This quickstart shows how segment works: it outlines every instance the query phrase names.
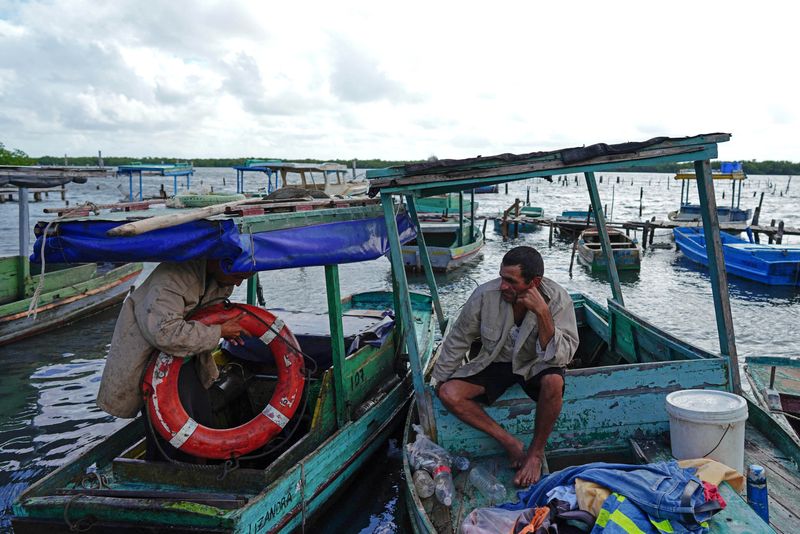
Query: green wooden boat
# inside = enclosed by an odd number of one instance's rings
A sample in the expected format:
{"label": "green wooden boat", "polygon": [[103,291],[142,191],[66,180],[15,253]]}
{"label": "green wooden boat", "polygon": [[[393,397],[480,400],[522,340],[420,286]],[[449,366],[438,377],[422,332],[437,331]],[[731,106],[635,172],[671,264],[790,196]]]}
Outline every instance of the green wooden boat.
{"label": "green wooden boat", "polygon": [[29,229],[28,188],[51,187],[71,182],[84,183],[88,177],[105,176],[107,171],[102,168],[39,167],[0,167],[0,182],[19,187],[19,255],[0,257],[0,345],[5,345],[27,337],[42,334],[103,310],[120,302],[125,298],[142,269],[142,263],[94,263],[76,264],[52,263],[46,265],[43,276],[41,266],[31,264],[28,257]]}
{"label": "green wooden boat", "polygon": [[[88,531],[109,532],[288,532],[301,528],[331,501],[401,422],[412,393],[409,366],[395,341],[406,337],[387,313],[397,309],[398,297],[391,292],[368,292],[340,298],[337,262],[356,262],[362,252],[346,257],[329,248],[308,254],[296,250],[292,261],[325,262],[328,313],[273,310],[293,332],[307,358],[313,359],[314,365],[308,364],[304,406],[284,429],[284,433],[248,458],[201,465],[145,459],[145,422],[139,417],[73,460],[26,489],[13,504],[13,526],[16,533]],[[365,231],[364,244],[386,243],[379,233],[382,211],[378,204],[348,208],[318,209],[310,212],[299,207],[297,213],[270,213],[267,202],[264,214],[210,220],[202,223],[254,242],[256,250],[241,257],[258,268],[279,267],[288,259],[280,253],[264,259],[275,246],[271,239],[310,237],[316,234],[322,246],[338,231],[353,234]],[[221,369],[222,378],[211,390],[217,421],[225,429],[261,411],[274,390],[276,377],[236,360]],[[431,356],[438,323],[429,295],[409,294],[404,302],[417,327],[414,339],[424,362]],[[181,225],[167,239],[179,239],[186,233]],[[248,300],[255,300],[255,283],[248,285]],[[386,252],[379,246],[369,258],[379,258]],[[388,327],[380,337],[378,326]],[[131,221],[142,215],[130,213]],[[237,228],[228,227],[232,218]],[[267,240],[259,251],[260,239]],[[96,231],[105,234],[106,225]]]}
{"label": "green wooden boat", "polygon": [[746,361],[746,375],[752,387],[754,396],[762,408],[767,411],[787,429],[793,431],[795,435],[800,436],[800,357],[749,356]]}
{"label": "green wooden boat", "polygon": [[[423,214],[435,214],[454,215],[459,213],[459,195],[450,194],[448,195],[441,195],[419,198],[415,203],[418,213]],[[477,211],[479,204],[477,201],[463,199],[463,212]]]}
{"label": "green wooden boat", "polygon": [[505,235],[515,235],[518,233],[526,233],[535,231],[541,227],[540,223],[544,216],[544,210],[542,207],[530,206],[522,206],[519,210],[519,214],[515,215],[511,212],[504,220],[503,213],[498,213],[494,220],[494,228],[497,233],[503,233],[503,224],[507,225]]}
{"label": "green wooden boat", "polygon": [[[578,258],[593,272],[603,272],[608,270],[608,264],[603,251],[599,233],[596,228],[590,228],[581,232],[577,244]],[[637,244],[628,236],[618,230],[607,230],[613,252],[617,270],[632,270],[636,271],[640,270],[641,252]]]}
{"label": "green wooden boat", "polygon": [[[454,270],[477,257],[484,244],[484,237],[482,231],[471,223],[461,224],[457,222],[423,222],[420,229],[424,234],[427,249],[434,271],[447,272]],[[405,267],[410,270],[421,270],[422,258],[418,241],[415,239],[403,245],[402,250]]]}
{"label": "green wooden boat", "polygon": [[[645,142],[610,146],[605,144],[515,157],[513,165],[507,164],[508,155],[468,160],[450,160],[412,174],[402,167],[372,171],[372,191],[379,191],[386,206],[395,195],[403,197],[412,208],[415,197],[434,191],[439,194],[472,188],[478,183],[498,183],[560,173],[584,172],[603,250],[607,263],[612,295],[606,308],[582,295],[572,296],[580,329],[580,343],[575,360],[567,373],[564,407],[548,443],[545,465],[549,471],[596,461],[646,463],[671,457],[665,399],[669,392],[687,389],[708,389],[741,393],[741,382],[721,245],[710,162],[717,154],[717,143],[727,141],[730,134],[711,134],[684,138],[656,138]],[[721,352],[714,354],[667,333],[625,308],[615,258],[605,221],[594,172],[615,165],[631,166],[680,161],[694,161],[705,231],[709,245],[711,279]],[[719,489],[729,505],[709,522],[711,533],[797,532],[800,525],[800,444],[757,405],[748,402],[745,462],[765,465],[769,480],[770,525],[760,518],[726,482]],[[507,501],[513,501],[513,471],[507,467],[507,455],[493,439],[465,424],[444,409],[426,382],[421,364],[414,369],[423,376],[415,381],[415,409],[408,415],[403,444],[415,441],[414,420],[427,434],[451,452],[467,454],[474,464],[485,466],[505,484]],[[417,495],[409,465],[408,451],[403,447],[406,502],[414,532],[459,532],[466,517],[475,508],[494,504],[473,488],[464,472],[455,477],[456,494],[450,507]],[[516,385],[486,411],[526,445],[531,440],[536,405]],[[428,262],[422,262],[433,297],[439,296]],[[402,260],[395,238],[391,258],[396,271]],[[410,341],[414,337],[410,318],[404,320]],[[407,290],[406,279],[400,275],[400,296]],[[414,343],[408,343],[410,361],[416,356]],[[384,212],[389,226],[391,212]]]}

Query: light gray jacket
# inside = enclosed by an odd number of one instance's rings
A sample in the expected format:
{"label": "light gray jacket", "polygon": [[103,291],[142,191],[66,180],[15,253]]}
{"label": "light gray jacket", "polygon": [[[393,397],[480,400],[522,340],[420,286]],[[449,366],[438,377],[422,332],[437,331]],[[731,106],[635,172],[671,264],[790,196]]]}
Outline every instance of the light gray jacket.
{"label": "light gray jacket", "polygon": [[[440,383],[449,379],[475,375],[484,369],[498,357],[514,324],[512,304],[502,299],[500,289],[501,279],[497,278],[478,287],[469,298],[444,341],[432,373],[433,378]],[[527,380],[549,367],[564,367],[571,361],[579,343],[579,338],[573,303],[567,291],[555,282],[543,277],[540,287],[553,318],[555,333],[548,346],[537,350],[538,338],[537,316],[528,310],[522,321],[512,355],[512,368],[514,373],[522,376]],[[480,352],[468,362],[464,363],[471,344],[480,337],[482,345]]]}
{"label": "light gray jacket", "polygon": [[185,317],[200,304],[205,304],[217,299],[230,297],[234,286],[220,286],[213,278],[207,282],[205,259],[179,263],[160,263],[146,280],[125,299],[115,327],[97,398],[98,407],[117,417],[130,418],[136,416],[143,403],[140,382],[152,352],[156,349],[173,356],[184,357],[195,355],[198,374],[205,387],[209,387],[218,376],[218,370],[209,353],[220,343],[221,325],[205,325],[195,321],[186,321]]}

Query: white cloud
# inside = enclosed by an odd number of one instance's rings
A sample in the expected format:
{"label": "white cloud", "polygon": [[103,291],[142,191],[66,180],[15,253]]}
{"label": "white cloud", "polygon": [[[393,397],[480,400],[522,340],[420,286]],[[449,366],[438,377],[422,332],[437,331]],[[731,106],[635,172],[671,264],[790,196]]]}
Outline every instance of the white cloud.
{"label": "white cloud", "polygon": [[800,102],[796,97],[797,75],[793,66],[795,6],[791,3],[759,5],[736,1],[676,2],[654,5],[635,2],[409,2],[387,5],[373,2],[299,3],[152,1],[35,0],[0,3],[0,141],[31,154],[118,154],[191,157],[231,156],[424,158],[433,153],[442,158],[549,149],[600,142],[616,142],[721,131],[734,133],[733,141],[721,146],[722,158],[796,160]]}

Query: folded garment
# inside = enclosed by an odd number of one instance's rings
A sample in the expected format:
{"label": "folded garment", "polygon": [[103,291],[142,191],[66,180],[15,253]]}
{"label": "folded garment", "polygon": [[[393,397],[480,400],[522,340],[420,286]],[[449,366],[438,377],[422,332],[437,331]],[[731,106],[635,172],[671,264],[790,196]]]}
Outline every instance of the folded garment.
{"label": "folded garment", "polygon": [[553,499],[558,499],[567,502],[571,508],[568,509],[575,509],[579,506],[577,504],[576,489],[574,485],[565,485],[563,486],[559,486],[551,490],[546,494],[547,502],[551,501]]}
{"label": "folded garment", "polygon": [[678,461],[678,465],[682,468],[696,468],[696,475],[701,481],[710,483],[719,486],[723,481],[728,483],[732,488],[741,493],[745,486],[745,477],[734,469],[714,460],[707,458],[701,458]]}
{"label": "folded garment", "polygon": [[575,489],[578,507],[579,509],[590,513],[597,517],[604,503],[611,493],[608,489],[596,483],[583,480],[579,478],[575,478]]}

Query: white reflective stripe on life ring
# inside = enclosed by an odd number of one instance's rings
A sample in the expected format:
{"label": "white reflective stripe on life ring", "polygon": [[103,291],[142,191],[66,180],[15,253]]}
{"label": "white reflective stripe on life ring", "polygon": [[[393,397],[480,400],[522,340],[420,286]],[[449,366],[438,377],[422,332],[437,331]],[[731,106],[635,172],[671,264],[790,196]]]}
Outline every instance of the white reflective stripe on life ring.
{"label": "white reflective stripe on life ring", "polygon": [[261,341],[268,345],[275,339],[280,331],[284,328],[285,324],[281,319],[276,317],[274,322],[260,338]]}
{"label": "white reflective stripe on life ring", "polygon": [[170,439],[169,444],[175,448],[178,449],[189,439],[199,424],[190,417],[184,424],[182,428]]}
{"label": "white reflective stripe on life ring", "polygon": [[289,420],[286,416],[279,411],[270,404],[268,404],[262,412],[262,414],[281,428],[285,427]]}

